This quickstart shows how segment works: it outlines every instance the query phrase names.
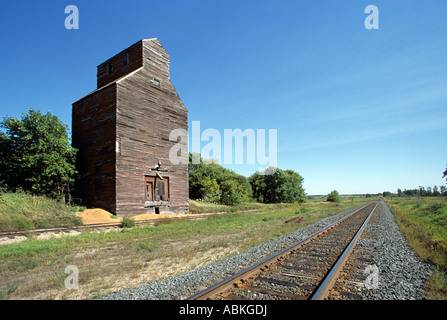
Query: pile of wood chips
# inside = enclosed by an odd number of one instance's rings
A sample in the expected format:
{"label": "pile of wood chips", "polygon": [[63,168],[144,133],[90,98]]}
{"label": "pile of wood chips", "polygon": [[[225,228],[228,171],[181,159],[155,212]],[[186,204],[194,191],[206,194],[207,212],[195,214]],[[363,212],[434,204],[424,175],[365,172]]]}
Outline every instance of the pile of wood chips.
{"label": "pile of wood chips", "polygon": [[[117,223],[123,220],[120,218],[112,218],[112,214],[106,210],[100,209],[88,209],[81,212],[76,213],[82,220],[84,225],[92,224],[109,223]],[[148,220],[152,219],[173,218],[178,217],[183,215],[163,214],[144,214],[131,217],[134,220]]]}
{"label": "pile of wood chips", "polygon": [[121,219],[117,218],[112,218],[112,214],[109,212],[105,210],[101,209],[88,209],[81,212],[78,212],[77,215],[78,216],[82,219],[84,225],[90,224],[111,223],[117,223],[121,221]]}

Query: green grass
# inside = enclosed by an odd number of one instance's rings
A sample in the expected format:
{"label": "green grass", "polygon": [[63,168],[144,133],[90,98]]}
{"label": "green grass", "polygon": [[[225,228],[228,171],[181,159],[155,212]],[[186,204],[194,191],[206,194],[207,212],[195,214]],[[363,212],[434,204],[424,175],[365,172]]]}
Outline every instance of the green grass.
{"label": "green grass", "polygon": [[133,243],[136,243],[135,248],[141,248],[139,241],[150,241],[161,244],[165,241],[174,240],[179,241],[200,235],[200,236],[215,235],[244,228],[266,222],[280,221],[296,215],[293,209],[275,212],[266,212],[259,214],[227,213],[225,214],[213,215],[204,220],[172,222],[173,220],[160,224],[156,227],[151,227],[125,228],[120,232],[106,233],[85,233],[79,236],[73,237],[68,237],[46,240],[31,239],[25,242],[15,244],[0,246],[0,257],[3,258],[32,256],[36,257],[40,255],[63,253],[81,247],[85,249],[92,247],[98,247],[115,244],[133,247]]}
{"label": "green grass", "polygon": [[410,198],[399,198],[387,199],[387,203],[393,213],[400,228],[408,240],[410,245],[421,258],[434,264],[436,269],[428,284],[427,293],[427,298],[432,299],[447,299],[447,198],[443,197],[433,197],[424,199]]}
{"label": "green grass", "polygon": [[232,206],[210,203],[198,200],[189,200],[189,213],[193,214],[208,213],[233,212],[247,210],[255,210],[264,208],[268,206],[264,204],[258,203],[249,203]]}
{"label": "green grass", "polygon": [[64,226],[70,227],[82,224],[81,219],[76,216],[74,212],[84,209],[79,207],[71,207],[52,199],[42,196],[35,196],[24,193],[19,192],[15,193],[6,193],[0,194],[0,230],[4,231],[15,230],[22,230],[34,228],[40,228]]}

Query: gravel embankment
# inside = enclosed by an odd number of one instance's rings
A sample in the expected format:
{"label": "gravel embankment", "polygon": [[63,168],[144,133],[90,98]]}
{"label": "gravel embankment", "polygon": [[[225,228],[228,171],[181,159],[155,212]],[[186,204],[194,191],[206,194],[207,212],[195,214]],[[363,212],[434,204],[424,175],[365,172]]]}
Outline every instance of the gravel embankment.
{"label": "gravel embankment", "polygon": [[392,213],[383,201],[379,206],[374,221],[367,226],[368,233],[374,237],[359,240],[359,245],[361,245],[373,248],[373,259],[378,269],[378,289],[363,289],[363,298],[370,300],[419,300],[424,299],[424,290],[425,282],[429,277],[433,269],[431,265],[419,258],[413,250],[409,246],[405,236],[401,233]]}
{"label": "gravel embankment", "polygon": [[[227,277],[288,246],[302,239],[355,210],[351,209],[320,221],[291,233],[251,248],[242,253],[219,262],[215,262],[179,275],[148,283],[134,289],[124,289],[99,299],[118,300],[124,299],[135,300],[147,299],[152,300],[163,300],[184,299],[222,279]],[[365,291],[365,299],[422,299],[421,289],[430,272],[429,265],[421,261],[417,257],[408,246],[406,241],[395,224],[394,217],[385,204],[381,204],[378,218],[370,228],[376,228],[378,239],[364,239],[362,245],[374,247],[376,254],[374,258],[379,269],[379,288]]]}

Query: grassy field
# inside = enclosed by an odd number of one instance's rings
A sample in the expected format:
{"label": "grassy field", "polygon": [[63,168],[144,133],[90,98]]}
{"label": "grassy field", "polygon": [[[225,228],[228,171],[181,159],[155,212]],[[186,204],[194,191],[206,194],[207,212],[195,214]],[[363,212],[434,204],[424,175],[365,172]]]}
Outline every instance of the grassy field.
{"label": "grassy field", "polygon": [[55,227],[64,226],[70,227],[82,224],[82,220],[75,215],[76,212],[83,209],[82,207],[73,207],[68,206],[63,203],[53,200],[43,196],[35,196],[19,192],[17,193],[6,193],[0,194],[0,231],[21,230],[35,228]]}
{"label": "grassy field", "polygon": [[401,230],[406,236],[411,246],[421,258],[434,264],[436,269],[428,283],[427,294],[427,299],[447,299],[447,197],[428,197],[423,199],[413,198],[389,198],[385,201],[395,216]]}
{"label": "grassy field", "polygon": [[[191,207],[194,212],[226,212],[201,220],[163,223],[155,227],[128,228],[107,233],[86,233],[76,236],[44,240],[32,239],[19,243],[0,246],[0,299],[88,299],[109,293],[125,287],[135,287],[145,282],[184,272],[198,266],[236,254],[248,248],[340,212],[366,203],[370,199],[349,197],[343,199],[341,203],[330,203],[315,199],[300,205],[263,205],[255,204],[236,207],[215,206],[193,201]],[[67,276],[64,271],[68,265],[75,265],[79,270],[79,290],[65,289],[64,282]],[[241,209],[258,211],[242,213]],[[285,223],[295,217],[302,217],[291,222]]]}

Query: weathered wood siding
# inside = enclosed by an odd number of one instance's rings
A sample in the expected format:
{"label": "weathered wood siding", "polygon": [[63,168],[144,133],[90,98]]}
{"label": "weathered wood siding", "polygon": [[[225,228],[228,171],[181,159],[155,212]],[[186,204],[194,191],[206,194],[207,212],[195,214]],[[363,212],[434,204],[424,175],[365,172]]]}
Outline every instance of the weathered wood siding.
{"label": "weathered wood siding", "polygon": [[[142,40],[119,53],[113,57],[99,65],[97,68],[97,88],[100,88],[130,73],[143,66]],[[128,64],[125,66],[123,66],[123,56],[127,53],[128,60]],[[109,63],[112,67],[112,72],[109,74]]]}
{"label": "weathered wood siding", "polygon": [[[169,76],[169,56],[157,40],[143,40],[144,68],[117,83],[117,134],[119,149],[117,156],[117,211],[123,214],[134,212],[142,213],[152,210],[144,208],[146,190],[144,177],[156,175],[151,171],[160,159],[163,168],[169,172],[159,172],[162,176],[169,177],[171,207],[160,207],[160,212],[181,212],[189,209],[187,164],[176,165],[170,164],[169,153],[172,146],[177,143],[169,141],[170,132],[175,129],[184,129],[187,133],[187,111],[171,82]],[[159,87],[154,83],[154,79],[159,80]]]}
{"label": "weathered wood siding", "polygon": [[115,165],[116,107],[116,85],[112,84],[87,96],[73,104],[72,121],[73,125],[72,132],[72,145],[79,150],[77,156],[77,163],[76,168],[79,173],[79,177],[76,181],[74,193],[75,197],[82,199],[82,204],[90,208],[102,208],[116,214],[116,194],[115,183],[116,169]]}

